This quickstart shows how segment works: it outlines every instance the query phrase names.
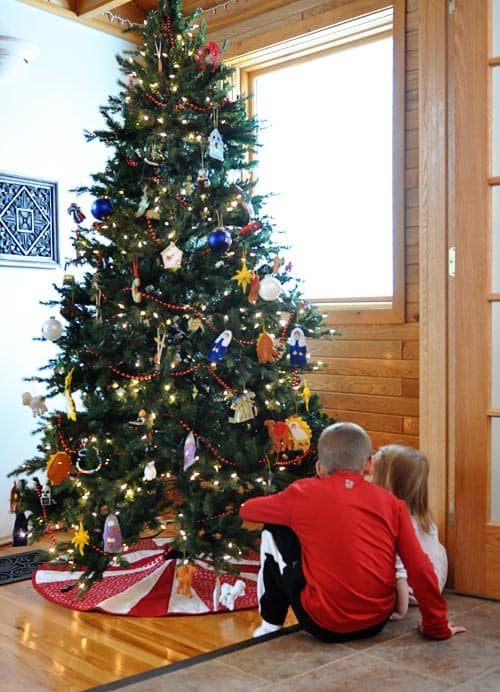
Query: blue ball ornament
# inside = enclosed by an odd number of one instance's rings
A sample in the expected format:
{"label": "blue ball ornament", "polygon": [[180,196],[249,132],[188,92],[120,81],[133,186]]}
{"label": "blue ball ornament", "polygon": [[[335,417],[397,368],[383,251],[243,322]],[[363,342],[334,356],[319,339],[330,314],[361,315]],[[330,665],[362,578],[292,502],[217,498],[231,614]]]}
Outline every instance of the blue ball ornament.
{"label": "blue ball ornament", "polygon": [[107,219],[111,216],[113,212],[113,208],[110,202],[107,198],[100,198],[95,200],[91,208],[91,212],[96,219],[103,221]]}
{"label": "blue ball ornament", "polygon": [[231,234],[227,229],[223,228],[218,228],[210,233],[208,237],[208,244],[211,249],[216,252],[219,252],[227,250],[231,247],[232,241]]}

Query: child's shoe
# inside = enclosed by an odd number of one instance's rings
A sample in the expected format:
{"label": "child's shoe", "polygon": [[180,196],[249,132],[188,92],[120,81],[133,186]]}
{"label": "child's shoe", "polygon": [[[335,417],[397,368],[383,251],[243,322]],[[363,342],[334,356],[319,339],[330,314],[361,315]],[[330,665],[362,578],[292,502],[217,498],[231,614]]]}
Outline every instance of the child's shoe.
{"label": "child's shoe", "polygon": [[267,622],[263,620],[260,626],[255,629],[253,633],[253,638],[258,637],[273,633],[282,629],[282,625],[275,625]]}

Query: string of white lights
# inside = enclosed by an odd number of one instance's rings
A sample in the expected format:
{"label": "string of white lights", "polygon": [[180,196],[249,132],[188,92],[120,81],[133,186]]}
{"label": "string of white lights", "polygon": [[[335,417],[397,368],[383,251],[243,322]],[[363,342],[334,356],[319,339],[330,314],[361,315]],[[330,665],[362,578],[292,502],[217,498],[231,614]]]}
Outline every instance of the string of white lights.
{"label": "string of white lights", "polygon": [[122,27],[131,28],[135,26],[143,26],[120,16],[115,14],[111,11],[108,10],[102,13],[106,16],[110,23],[118,23]]}
{"label": "string of white lights", "polygon": [[[124,18],[108,10],[102,13],[107,17],[110,23],[117,23],[121,26],[130,28],[134,26],[141,26],[141,25],[126,18]],[[240,0],[224,0],[226,1],[209,8],[201,10],[201,14],[214,14],[220,10],[227,10],[227,8],[238,3]]]}

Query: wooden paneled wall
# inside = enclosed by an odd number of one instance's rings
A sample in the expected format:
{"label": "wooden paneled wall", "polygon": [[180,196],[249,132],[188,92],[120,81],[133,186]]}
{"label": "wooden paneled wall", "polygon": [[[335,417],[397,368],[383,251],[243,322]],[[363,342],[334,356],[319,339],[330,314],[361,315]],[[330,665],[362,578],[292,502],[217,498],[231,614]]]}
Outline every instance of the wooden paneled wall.
{"label": "wooden paneled wall", "polygon": [[[418,0],[406,0],[405,171],[405,322],[400,324],[371,323],[364,317],[362,323],[327,323],[342,333],[335,340],[310,342],[311,360],[321,360],[325,366],[318,373],[308,373],[307,379],[311,389],[319,394],[326,413],[338,420],[358,422],[370,433],[374,449],[391,442],[419,446],[419,213],[418,166]],[[326,0],[322,3],[315,0],[307,3],[296,2],[302,11],[295,15],[286,2],[280,13],[261,16],[274,18],[265,31],[250,31],[246,25],[235,23],[225,29],[232,37],[226,56],[235,57],[295,36],[299,36],[344,19],[346,4],[355,15],[370,12],[380,8],[379,0]]]}

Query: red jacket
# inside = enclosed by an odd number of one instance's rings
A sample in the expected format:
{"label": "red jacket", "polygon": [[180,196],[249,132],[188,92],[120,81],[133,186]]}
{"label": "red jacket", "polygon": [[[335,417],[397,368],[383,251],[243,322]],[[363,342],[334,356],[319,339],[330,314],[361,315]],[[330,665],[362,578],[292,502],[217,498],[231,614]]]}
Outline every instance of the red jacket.
{"label": "red jacket", "polygon": [[391,615],[395,604],[395,554],[399,554],[408,572],[408,580],[412,587],[422,615],[422,631],[428,638],[445,639],[452,635],[448,625],[446,602],[440,592],[435,572],[429,559],[421,549],[405,503],[384,489],[364,480],[361,474],[349,471],[337,471],[327,477],[298,480],[282,491],[272,495],[250,499],[241,506],[240,515],[243,520],[289,526],[298,536],[302,549],[302,565],[306,583],[301,595],[302,606],[318,625],[333,632],[348,633],[370,628]]}

